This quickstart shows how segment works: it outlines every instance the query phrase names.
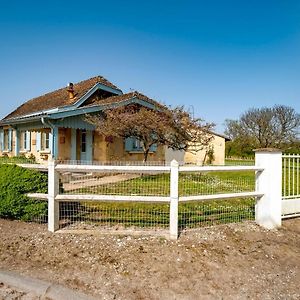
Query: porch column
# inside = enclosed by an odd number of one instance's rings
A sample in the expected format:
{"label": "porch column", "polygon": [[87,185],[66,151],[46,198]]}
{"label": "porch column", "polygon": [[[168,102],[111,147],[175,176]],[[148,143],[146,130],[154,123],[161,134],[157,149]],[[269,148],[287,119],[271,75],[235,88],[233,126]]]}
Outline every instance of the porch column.
{"label": "porch column", "polygon": [[76,129],[73,129],[72,127],[71,132],[71,160],[74,160],[74,162],[77,158],[77,142]]}
{"label": "porch column", "polygon": [[20,147],[20,131],[17,129],[15,129],[15,156],[18,156],[19,155]]}
{"label": "porch column", "polygon": [[52,136],[51,139],[52,137],[51,153],[54,160],[58,158],[58,142],[59,138],[58,133],[58,127],[53,127],[52,129],[51,127],[51,132]]}

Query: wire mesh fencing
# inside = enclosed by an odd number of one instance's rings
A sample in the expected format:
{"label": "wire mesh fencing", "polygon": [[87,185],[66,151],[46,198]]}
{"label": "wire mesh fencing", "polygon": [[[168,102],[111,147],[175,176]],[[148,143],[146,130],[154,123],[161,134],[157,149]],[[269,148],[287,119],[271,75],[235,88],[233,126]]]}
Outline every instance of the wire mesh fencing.
{"label": "wire mesh fencing", "polygon": [[32,222],[40,224],[47,224],[48,220],[48,202],[43,199],[30,199],[30,200],[26,205],[26,213],[25,213],[23,218],[25,221]]}
{"label": "wire mesh fencing", "polygon": [[207,173],[199,172],[181,172],[179,175],[179,196],[204,195],[221,194],[228,193],[249,192],[255,190],[255,177],[253,172],[249,171],[242,172],[205,172]]}
{"label": "wire mesh fencing", "polygon": [[[246,220],[253,220],[255,216],[255,198],[251,197],[247,198],[238,198],[214,200],[179,202],[179,230],[184,230],[197,227],[239,222]],[[240,171],[236,172],[181,172],[179,175],[179,195],[183,197],[188,196],[227,194],[245,192],[251,192],[255,190],[255,175],[253,171]]]}
{"label": "wire mesh fencing", "polygon": [[59,227],[62,229],[97,229],[114,230],[118,231],[123,230],[134,230],[141,229],[145,230],[149,229],[154,230],[167,229],[169,225],[169,203],[152,203],[132,202],[90,201],[82,201],[78,202],[60,202],[60,217]]}
{"label": "wire mesh fencing", "polygon": [[168,173],[148,172],[149,173],[141,172],[112,172],[90,173],[72,173],[69,172],[60,174],[60,194],[78,194],[115,195],[138,196],[168,196],[170,193],[170,177]]}
{"label": "wire mesh fencing", "polygon": [[225,165],[230,166],[251,166],[255,165],[255,161],[254,157],[225,157]]}
{"label": "wire mesh fencing", "polygon": [[248,220],[255,220],[255,198],[239,198],[235,199],[219,200],[194,201],[188,202],[179,202],[178,222],[179,230],[180,231],[202,227],[210,226],[228,223],[236,223]]}
{"label": "wire mesh fencing", "polygon": [[[101,196],[137,196],[153,197],[162,196],[170,200],[170,171],[143,170],[138,172],[132,168],[125,171],[103,170],[99,172],[60,172],[60,194],[83,196],[80,201],[60,203],[60,228],[75,229],[90,229],[95,228],[120,230],[125,229],[166,229],[170,224],[170,205],[169,200],[165,203],[132,201],[119,201],[118,197],[113,201],[102,201]],[[231,172],[197,172],[179,172],[178,188],[179,192],[178,226],[179,230],[232,222],[239,222],[245,220],[253,220],[255,198],[247,199],[216,200],[181,202],[179,197],[198,195],[208,195],[245,192],[255,190],[255,177],[253,171]],[[97,201],[85,201],[86,195],[98,195]]]}

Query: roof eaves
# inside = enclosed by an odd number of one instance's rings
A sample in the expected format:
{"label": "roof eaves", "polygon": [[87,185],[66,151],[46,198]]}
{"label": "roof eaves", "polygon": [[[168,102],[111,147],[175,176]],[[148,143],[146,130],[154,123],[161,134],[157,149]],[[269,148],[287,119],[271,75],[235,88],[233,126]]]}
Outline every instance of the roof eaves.
{"label": "roof eaves", "polygon": [[122,90],[115,88],[113,88],[99,82],[97,82],[94,86],[87,91],[81,98],[76,101],[73,105],[74,106],[78,107],[84,103],[96,90],[101,89],[109,92],[114,93],[117,95],[121,95],[123,94]]}

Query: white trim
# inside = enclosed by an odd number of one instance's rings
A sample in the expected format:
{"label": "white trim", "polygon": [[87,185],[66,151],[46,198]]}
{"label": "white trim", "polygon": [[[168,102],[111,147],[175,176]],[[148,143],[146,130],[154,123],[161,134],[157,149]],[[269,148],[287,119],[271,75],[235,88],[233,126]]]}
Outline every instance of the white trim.
{"label": "white trim", "polygon": [[104,172],[111,171],[113,172],[118,171],[140,172],[142,171],[163,172],[169,172],[171,168],[169,167],[171,166],[110,166],[88,165],[69,165],[58,164],[55,168],[56,170],[63,171],[85,172],[97,172],[106,171]]}
{"label": "white trim", "polygon": [[223,199],[239,198],[252,197],[257,197],[259,198],[263,196],[264,195],[263,193],[253,192],[243,192],[239,193],[235,193],[219,194],[205,195],[189,196],[179,197],[179,202],[194,201],[212,200]]}
{"label": "white trim", "polygon": [[264,171],[264,168],[259,167],[255,166],[208,166],[202,167],[194,166],[188,167],[182,166],[180,167],[179,168],[179,172],[202,172],[225,171],[256,171],[260,172]]}
{"label": "white trim", "polygon": [[72,194],[71,195],[65,194],[60,194],[55,197],[55,200],[62,201],[128,201],[149,202],[170,202],[170,197],[166,196],[160,196],[162,197],[154,196],[132,196],[110,195],[98,195],[86,194],[88,195],[80,194],[76,195]]}
{"label": "white trim", "polygon": [[[122,95],[123,93],[121,90],[107,86],[106,85],[99,82],[98,82],[79,99],[72,105],[75,106],[77,108],[81,105],[91,96],[98,90],[101,90],[113,93],[116,95]],[[115,94],[114,92],[115,90]]]}

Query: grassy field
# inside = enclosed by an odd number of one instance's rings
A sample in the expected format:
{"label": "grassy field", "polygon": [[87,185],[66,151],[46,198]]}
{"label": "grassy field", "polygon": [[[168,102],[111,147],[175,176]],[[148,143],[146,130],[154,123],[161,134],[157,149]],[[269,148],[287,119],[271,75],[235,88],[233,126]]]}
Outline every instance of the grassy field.
{"label": "grassy field", "polygon": [[[73,222],[83,222],[88,224],[113,226],[120,225],[126,227],[139,227],[164,228],[169,226],[169,204],[161,203],[100,202],[87,202],[75,207],[61,207],[61,220],[69,219]],[[244,199],[234,199],[210,201],[196,201],[179,204],[179,228],[182,229],[217,224],[250,220],[254,219],[254,211],[255,199],[251,198]],[[179,179],[179,196],[212,194],[219,193],[226,193],[248,191],[254,191],[255,181],[254,176],[254,172],[247,172],[219,172],[200,174],[202,173],[181,173]],[[122,195],[145,195],[168,196],[170,192],[170,178],[169,174],[157,174],[155,175],[143,175],[137,178],[117,183],[73,190],[68,193],[85,194]]]}

